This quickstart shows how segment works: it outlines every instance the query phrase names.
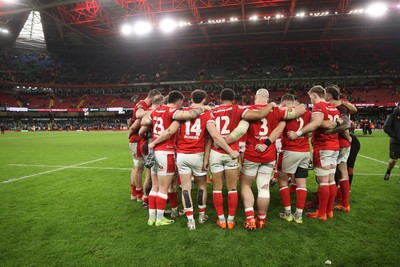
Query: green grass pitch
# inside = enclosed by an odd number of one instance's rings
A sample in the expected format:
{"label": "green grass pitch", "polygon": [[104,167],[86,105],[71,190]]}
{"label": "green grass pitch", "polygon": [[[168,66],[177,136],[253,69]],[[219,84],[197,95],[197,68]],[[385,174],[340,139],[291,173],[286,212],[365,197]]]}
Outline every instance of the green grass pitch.
{"label": "green grass pitch", "polygon": [[[333,219],[323,222],[305,218],[302,225],[287,222],[278,218],[278,213],[283,210],[277,186],[271,187],[271,201],[266,229],[249,232],[243,228],[243,207],[240,200],[237,215],[237,226],[233,231],[219,229],[215,224],[216,216],[211,200],[211,186],[209,186],[208,213],[211,219],[192,232],[185,228],[186,217],[177,218],[176,224],[165,227],[151,227],[146,224],[148,214],[139,203],[130,201],[129,177],[132,162],[125,132],[56,132],[34,133],[7,133],[0,137],[0,266],[323,266],[326,260],[331,260],[333,266],[398,266],[400,259],[399,249],[400,245],[400,170],[396,166],[390,181],[384,181],[383,176],[387,167],[389,139],[383,132],[376,131],[370,136],[362,136],[358,133],[362,148],[356,164],[351,196],[351,212],[347,214],[336,212]],[[312,198],[317,186],[312,171],[308,180],[308,199]]]}

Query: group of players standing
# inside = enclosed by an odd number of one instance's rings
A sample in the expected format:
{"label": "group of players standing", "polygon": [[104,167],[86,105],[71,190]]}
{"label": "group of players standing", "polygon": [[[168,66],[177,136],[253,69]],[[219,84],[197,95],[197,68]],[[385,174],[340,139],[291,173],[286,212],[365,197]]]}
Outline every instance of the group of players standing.
{"label": "group of players standing", "polygon": [[[304,215],[320,220],[326,220],[333,217],[333,208],[349,213],[349,175],[346,163],[350,153],[351,137],[348,130],[350,126],[349,112],[356,112],[355,106],[339,98],[340,92],[336,86],[323,87],[314,85],[308,92],[313,106],[311,112],[291,94],[282,95],[280,106],[269,102],[269,92],[265,89],[259,89],[255,96],[255,104],[250,106],[241,106],[234,104],[235,92],[227,87],[220,92],[220,106],[205,105],[208,96],[204,90],[196,90],[191,93],[191,106],[182,108],[184,97],[179,91],[173,91],[164,99],[158,90],[151,90],[146,98],[135,106],[129,129],[130,146],[134,163],[131,176],[132,186],[132,199],[136,199],[149,209],[148,225],[162,226],[173,224],[173,220],[164,217],[168,199],[172,210],[171,217],[179,216],[176,183],[180,185],[182,193],[182,204],[188,220],[187,227],[192,230],[196,228],[191,190],[193,176],[197,186],[198,224],[207,222],[206,207],[207,200],[206,179],[208,171],[212,173],[213,189],[213,203],[218,217],[216,224],[221,228],[233,229],[236,223],[235,218],[238,201],[237,180],[240,175],[240,190],[246,216],[244,227],[251,230],[264,227],[270,200],[269,188],[274,168],[278,170],[280,193],[285,211],[280,213],[280,217],[288,221],[303,222],[302,217],[307,195],[306,181],[310,157],[309,132],[313,132],[312,141],[313,146],[312,155],[315,172],[319,186],[317,195],[318,201],[318,210]],[[154,149],[155,164],[146,174],[144,186],[147,192],[143,193],[142,174],[144,167],[144,155],[148,153],[153,154]],[[288,184],[289,178],[296,187],[296,211],[292,214]],[[225,182],[228,192],[227,196],[228,216],[225,216],[223,189]],[[256,201],[251,187],[255,179],[258,193]],[[341,193],[340,203],[334,205],[337,191]],[[281,153],[277,153],[277,139],[281,139]],[[239,150],[239,141],[245,141],[244,151]],[[334,180],[336,171],[339,178],[338,187]],[[257,217],[254,210],[254,203],[257,202]]]}

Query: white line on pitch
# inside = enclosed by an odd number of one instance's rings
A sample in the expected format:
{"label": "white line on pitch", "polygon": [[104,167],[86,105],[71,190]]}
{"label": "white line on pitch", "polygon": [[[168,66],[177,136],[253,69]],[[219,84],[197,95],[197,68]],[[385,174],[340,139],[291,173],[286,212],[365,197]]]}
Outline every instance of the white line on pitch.
{"label": "white line on pitch", "polygon": [[389,163],[387,162],[386,162],[373,158],[360,154],[357,156],[360,156],[370,160],[385,164],[385,165]]}
{"label": "white line on pitch", "polygon": [[[85,169],[104,170],[114,170],[129,171],[133,170],[131,168],[127,168],[109,167],[94,167],[68,166],[62,166],[52,165],[28,164],[8,164],[8,166],[23,167],[38,167],[57,168],[63,168],[68,167],[71,169]],[[378,174],[374,173],[366,174],[368,173],[355,173],[355,176],[378,176],[382,175],[382,173]],[[392,176],[400,176],[400,174],[393,174],[392,172]]]}
{"label": "white line on pitch", "polygon": [[[33,164],[34,165],[27,164],[8,164],[8,166],[25,167],[40,167],[55,168],[59,168],[68,167],[66,166],[49,165],[45,165]],[[127,168],[109,167],[80,167],[76,166],[78,167],[69,167],[72,169],[91,169],[108,170],[132,170],[132,168]]]}
{"label": "white line on pitch", "polygon": [[10,179],[5,181],[1,182],[0,183],[7,183],[20,180],[29,178],[40,175],[54,172],[59,171],[70,168],[73,168],[78,166],[95,162],[107,159],[107,157],[103,157],[95,160],[84,162],[78,164],[67,166],[66,166],[52,170],[47,171],[35,174],[25,176],[17,178]]}

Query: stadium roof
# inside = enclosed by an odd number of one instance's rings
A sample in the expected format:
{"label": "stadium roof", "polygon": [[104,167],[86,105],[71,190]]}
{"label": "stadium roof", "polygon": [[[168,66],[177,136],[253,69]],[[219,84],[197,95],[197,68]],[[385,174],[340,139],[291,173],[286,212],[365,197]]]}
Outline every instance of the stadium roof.
{"label": "stadium roof", "polygon": [[[387,15],[376,19],[366,15],[368,6],[375,1],[363,0],[263,0],[170,0],[164,1],[154,0],[22,0],[7,0],[0,3],[0,28],[8,29],[8,34],[1,35],[0,46],[10,45],[14,43],[32,10],[40,11],[47,47],[52,50],[92,51],[101,49],[115,51],[133,50],[143,48],[169,47],[174,48],[207,47],[217,47],[241,45],[251,45],[279,43],[309,42],[375,39],[391,39],[400,37],[400,0],[381,1],[388,6]],[[153,32],[145,36],[121,33],[122,26],[129,27],[140,20],[150,22],[154,28]],[[176,28],[174,32],[167,34],[160,32],[160,23],[166,18],[174,19]]]}

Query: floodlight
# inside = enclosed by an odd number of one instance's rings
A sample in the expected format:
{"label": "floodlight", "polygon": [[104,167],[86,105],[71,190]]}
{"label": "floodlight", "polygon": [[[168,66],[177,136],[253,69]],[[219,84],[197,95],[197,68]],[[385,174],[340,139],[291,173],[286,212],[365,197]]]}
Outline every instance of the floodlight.
{"label": "floodlight", "polygon": [[0,32],[4,34],[8,34],[9,32],[9,30],[8,29],[0,28]]}
{"label": "floodlight", "polygon": [[152,27],[151,23],[150,23],[146,21],[140,21],[136,22],[133,28],[134,33],[138,35],[145,35],[151,32],[152,31]]}
{"label": "floodlight", "polygon": [[374,3],[369,6],[366,10],[366,12],[369,16],[377,18],[380,17],[384,16],[387,10],[388,9],[386,4],[377,2],[379,3]]}
{"label": "floodlight", "polygon": [[132,28],[129,24],[125,24],[124,25],[123,24],[121,28],[121,32],[123,35],[127,35],[126,36],[131,34],[132,32]]}
{"label": "floodlight", "polygon": [[259,20],[258,19],[258,16],[256,15],[251,16],[249,19],[255,21]]}
{"label": "floodlight", "polygon": [[[176,28],[177,26],[176,22],[171,19],[167,18],[165,19],[163,19],[160,23],[160,30],[165,33],[169,33],[173,32]],[[184,26],[186,24],[185,22]]]}

